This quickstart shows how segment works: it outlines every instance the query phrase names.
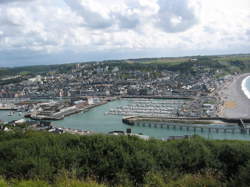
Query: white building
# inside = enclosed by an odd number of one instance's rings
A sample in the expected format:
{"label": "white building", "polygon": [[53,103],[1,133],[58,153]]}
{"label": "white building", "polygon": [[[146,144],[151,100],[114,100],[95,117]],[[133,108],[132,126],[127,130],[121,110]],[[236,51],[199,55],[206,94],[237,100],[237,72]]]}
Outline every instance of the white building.
{"label": "white building", "polygon": [[100,103],[100,99],[96,97],[89,97],[88,100],[88,104],[91,105]]}

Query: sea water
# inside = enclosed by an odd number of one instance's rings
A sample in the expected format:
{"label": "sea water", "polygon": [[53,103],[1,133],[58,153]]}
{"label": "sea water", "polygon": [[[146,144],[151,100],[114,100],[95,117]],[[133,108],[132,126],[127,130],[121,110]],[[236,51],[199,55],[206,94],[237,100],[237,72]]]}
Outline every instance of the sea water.
{"label": "sea water", "polygon": [[[157,139],[166,138],[170,136],[175,136],[194,135],[194,134],[210,139],[231,139],[246,140],[250,140],[250,134],[224,133],[220,132],[218,133],[205,131],[201,133],[199,129],[195,132],[191,130],[187,131],[184,127],[183,130],[178,129],[157,128],[151,127],[133,126],[129,126],[123,123],[122,122],[122,116],[105,115],[105,112],[108,112],[111,108],[115,108],[119,106],[123,106],[131,103],[134,101],[127,99],[122,99],[120,100],[113,101],[103,105],[99,106],[92,109],[87,112],[82,112],[65,118],[65,119],[58,121],[53,121],[52,124],[58,127],[62,127],[76,129],[87,130],[92,131],[98,133],[107,133],[111,131],[119,130],[126,131],[127,128],[131,128],[133,133],[141,133]],[[17,120],[24,118],[22,114],[21,116],[17,113],[15,113],[11,116],[8,115],[10,111],[0,111],[0,120],[7,121]],[[212,124],[213,127],[220,125],[221,124]]]}
{"label": "sea water", "polygon": [[246,77],[242,82],[242,85],[241,86],[244,93],[247,97],[249,100],[250,98],[250,76]]}
{"label": "sea water", "polygon": [[[195,132],[191,130],[188,131],[183,128],[183,130],[177,129],[179,128],[174,129],[170,128],[169,129],[165,128],[161,128],[136,126],[129,126],[123,123],[122,122],[122,116],[105,115],[105,112],[108,112],[111,108],[115,108],[122,105],[126,105],[134,101],[126,99],[120,99],[122,100],[117,100],[98,107],[94,108],[87,112],[83,113],[76,114],[68,117],[63,120],[53,122],[54,126],[63,127],[75,129],[87,130],[99,133],[107,133],[111,131],[120,130],[124,131],[128,128],[131,128],[133,133],[141,133],[157,139],[166,138],[170,136],[175,136],[194,135],[194,134],[210,139],[231,139],[246,140],[250,140],[250,135],[248,134],[227,133],[219,132],[220,133],[206,131],[202,132],[199,129]],[[219,126],[224,126],[219,124],[213,124],[212,127]]]}

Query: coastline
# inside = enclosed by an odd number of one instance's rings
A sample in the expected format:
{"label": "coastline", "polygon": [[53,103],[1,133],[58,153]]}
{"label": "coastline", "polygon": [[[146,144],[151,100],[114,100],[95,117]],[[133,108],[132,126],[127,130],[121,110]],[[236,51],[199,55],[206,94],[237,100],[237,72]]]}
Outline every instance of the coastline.
{"label": "coastline", "polygon": [[221,117],[232,118],[250,118],[250,100],[247,96],[244,91],[244,89],[246,89],[244,84],[245,84],[244,80],[246,80],[246,78],[250,76],[250,73],[245,73],[247,74],[242,74],[237,76],[228,84],[219,92],[220,104],[222,109],[221,113]]}
{"label": "coastline", "polygon": [[250,76],[248,76],[244,78],[241,85],[241,88],[244,93],[249,100],[250,98],[250,91],[248,89],[246,83],[247,85],[247,81],[250,77]]}

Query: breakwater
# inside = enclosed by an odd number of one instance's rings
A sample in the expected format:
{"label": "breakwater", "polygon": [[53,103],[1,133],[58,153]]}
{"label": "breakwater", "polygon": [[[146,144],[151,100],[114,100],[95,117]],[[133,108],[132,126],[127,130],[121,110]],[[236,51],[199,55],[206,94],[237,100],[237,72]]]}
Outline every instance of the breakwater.
{"label": "breakwater", "polygon": [[[135,116],[132,116],[128,117],[123,117],[122,122],[128,125],[135,126],[162,128],[173,129],[185,130],[187,131],[191,130],[195,132],[198,131],[203,132],[207,131],[208,132],[217,132],[217,133],[221,132],[225,133],[229,132],[234,133],[246,133],[250,134],[250,127],[245,123],[250,123],[250,119],[246,119],[226,118],[165,118],[145,117]],[[219,124],[216,126],[210,124],[212,124]]]}
{"label": "breakwater", "polygon": [[136,99],[166,99],[181,100],[190,100],[194,99],[194,97],[188,96],[121,96],[121,98],[129,99],[133,98],[132,99],[138,98]]}
{"label": "breakwater", "polygon": [[153,117],[135,116],[127,116],[129,117],[125,117],[122,119],[124,123],[128,123],[126,124],[132,123],[136,121],[150,121],[169,122],[173,122],[182,123],[186,123],[186,122],[194,124],[198,123],[211,124],[215,122],[220,123],[239,123],[241,119],[242,120],[246,123],[250,123],[250,117],[249,119],[231,118],[223,118],[219,117],[213,118],[204,118],[180,117],[167,118],[161,117],[162,118],[157,117]]}

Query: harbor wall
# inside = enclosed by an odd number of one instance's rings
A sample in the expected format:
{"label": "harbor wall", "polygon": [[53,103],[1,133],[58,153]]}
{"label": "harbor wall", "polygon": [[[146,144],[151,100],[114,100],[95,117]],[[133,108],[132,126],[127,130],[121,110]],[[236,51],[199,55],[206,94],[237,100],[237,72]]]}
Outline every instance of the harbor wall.
{"label": "harbor wall", "polygon": [[[130,125],[133,125],[134,122],[139,121],[149,121],[154,122],[152,121],[161,122],[166,122],[185,123],[190,123],[195,124],[199,123],[204,124],[211,124],[215,122],[228,123],[240,123],[241,118],[219,118],[221,117],[213,118],[183,118],[180,117],[176,118],[163,118],[157,117],[159,118],[151,117],[144,117],[137,116],[133,117],[125,117],[122,119],[123,123]],[[250,123],[250,119],[241,119],[246,123]]]}
{"label": "harbor wall", "polygon": [[[122,119],[123,123],[132,126],[152,127],[157,128],[164,128],[177,130],[183,130],[197,132],[218,133],[231,133],[250,134],[250,128],[244,125],[240,124],[240,120],[242,119],[237,119],[215,118],[189,118],[184,120],[184,118],[177,118],[168,119],[166,118],[162,119],[156,118],[152,118],[138,117],[134,116],[132,117],[126,117]],[[214,127],[216,126],[201,125],[204,124],[214,124],[217,122],[222,122],[223,124],[234,123],[238,123],[238,127],[230,125],[226,126],[224,126],[226,125]],[[244,119],[246,123],[250,123],[250,119]]]}
{"label": "harbor wall", "polygon": [[189,100],[194,99],[194,97],[190,97],[186,96],[188,97],[182,96],[121,96],[121,98],[135,98],[150,99],[171,99],[176,100],[174,99],[178,100],[180,99],[185,100]]}

